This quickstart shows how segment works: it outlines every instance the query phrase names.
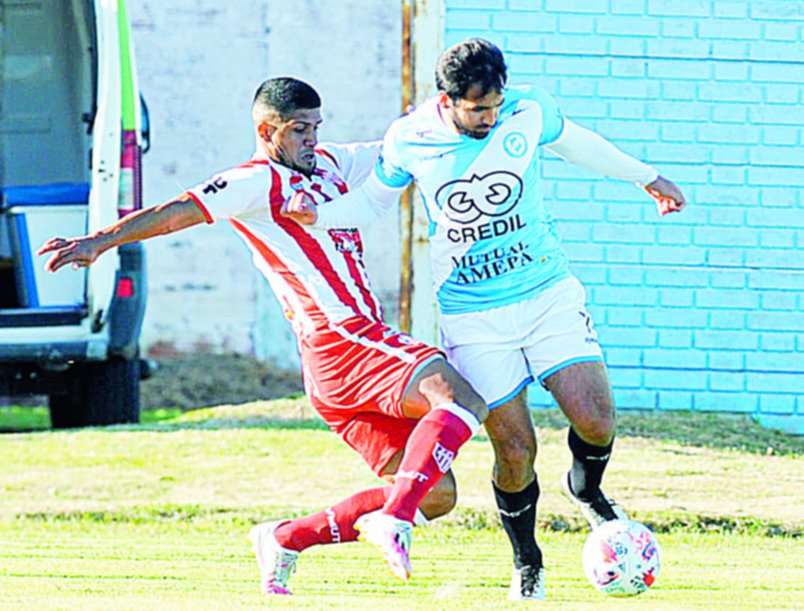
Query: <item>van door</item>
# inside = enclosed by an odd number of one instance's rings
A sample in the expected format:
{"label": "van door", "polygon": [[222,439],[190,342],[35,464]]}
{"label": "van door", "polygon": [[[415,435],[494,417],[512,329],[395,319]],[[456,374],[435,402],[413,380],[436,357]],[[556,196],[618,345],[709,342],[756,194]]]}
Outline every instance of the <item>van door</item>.
{"label": "van door", "polygon": [[43,326],[57,317],[67,316],[66,320],[77,321],[86,316],[86,272],[82,270],[58,278],[42,271],[42,262],[33,254],[44,238],[50,237],[55,227],[77,236],[87,231],[90,174],[89,155],[92,139],[82,118],[91,116],[95,101],[95,21],[94,0],[51,2],[22,0],[0,5],[0,179],[0,286],[3,327],[14,326],[20,321]]}
{"label": "van door", "polygon": [[[121,61],[118,6],[118,0],[95,0],[98,59],[97,78],[97,111],[94,119],[92,161],[92,187],[89,200],[88,232],[94,232],[115,222],[118,218],[117,205],[120,181],[121,140],[122,136],[121,113],[122,106],[121,81]],[[88,306],[93,330],[98,331],[107,321],[119,259],[115,253],[109,253],[99,258],[88,270]]]}

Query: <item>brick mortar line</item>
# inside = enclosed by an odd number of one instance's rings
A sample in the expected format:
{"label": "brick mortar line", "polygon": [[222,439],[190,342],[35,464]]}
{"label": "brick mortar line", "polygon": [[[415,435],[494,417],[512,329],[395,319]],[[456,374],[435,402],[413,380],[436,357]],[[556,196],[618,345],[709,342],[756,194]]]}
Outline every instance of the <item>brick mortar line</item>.
{"label": "brick mortar line", "polygon": [[[570,257],[571,264],[582,265],[592,265],[604,267],[621,266],[634,267],[635,265],[647,267],[674,267],[686,269],[700,269],[704,270],[711,269],[717,270],[756,271],[778,271],[800,275],[804,275],[804,269],[785,267],[763,266],[740,266],[718,265],[708,265],[677,263],[647,262],[599,262],[575,261]],[[607,245],[612,243],[606,242],[593,242],[593,244],[600,245]],[[682,245],[666,245],[672,247],[689,246],[689,244]],[[745,249],[759,248],[761,251],[761,247],[745,247]],[[789,248],[781,250],[796,250],[793,248]],[[633,286],[645,286],[641,284],[634,284]],[[653,244],[645,246],[652,247],[657,246]],[[632,285],[616,285],[619,286],[630,286]],[[725,246],[719,247],[714,248],[725,248]],[[726,287],[714,287],[717,288],[728,288]]]}
{"label": "brick mortar line", "polygon": [[[735,373],[766,374],[776,374],[793,375],[801,373],[797,371],[779,370],[735,369],[708,367],[703,368],[677,367],[670,365],[660,367],[654,366],[624,365],[611,365],[607,363],[607,369],[624,369],[638,371],[663,371],[667,370],[697,372],[712,372]],[[678,348],[679,353],[690,349],[688,348]],[[747,392],[745,391],[721,391],[724,392]],[[793,394],[791,393],[776,393],[779,394]],[[638,388],[645,388],[644,386]]]}
{"label": "brick mortar line", "polygon": [[[509,51],[506,52],[511,55],[518,55],[564,57],[587,57],[621,59],[631,59],[651,61],[707,61],[756,64],[785,65],[797,66],[804,65],[804,61],[798,61],[767,59],[747,59],[725,58],[710,56],[703,57],[669,56],[662,56],[634,55],[611,53],[577,52],[539,51]],[[775,81],[767,81],[771,83],[775,83]]]}

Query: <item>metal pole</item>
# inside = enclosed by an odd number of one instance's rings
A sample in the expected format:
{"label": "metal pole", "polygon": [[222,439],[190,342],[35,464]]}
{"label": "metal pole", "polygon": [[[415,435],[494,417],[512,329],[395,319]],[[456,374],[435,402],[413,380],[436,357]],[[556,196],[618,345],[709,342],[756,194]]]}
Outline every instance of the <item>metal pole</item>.
{"label": "metal pole", "polygon": [[[413,285],[412,251],[414,214],[413,213],[413,189],[412,184],[402,195],[400,199],[400,228],[401,250],[399,305],[399,330],[410,334],[412,322],[412,314],[411,310]],[[402,0],[402,36],[401,101],[403,114],[413,104],[414,96],[412,46],[412,21],[414,9],[412,5],[413,0]]]}

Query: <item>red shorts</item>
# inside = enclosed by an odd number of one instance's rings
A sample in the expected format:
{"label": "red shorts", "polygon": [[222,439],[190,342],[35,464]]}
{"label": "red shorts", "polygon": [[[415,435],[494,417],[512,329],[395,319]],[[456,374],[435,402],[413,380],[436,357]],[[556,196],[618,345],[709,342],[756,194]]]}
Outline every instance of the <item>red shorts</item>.
{"label": "red shorts", "polygon": [[313,333],[300,341],[301,355],[305,389],[312,405],[330,428],[363,457],[375,473],[379,474],[393,456],[405,447],[407,440],[417,421],[405,417],[402,410],[402,397],[411,378],[426,363],[436,357],[444,357],[439,350],[416,340],[381,323],[362,318],[351,318],[334,327]]}

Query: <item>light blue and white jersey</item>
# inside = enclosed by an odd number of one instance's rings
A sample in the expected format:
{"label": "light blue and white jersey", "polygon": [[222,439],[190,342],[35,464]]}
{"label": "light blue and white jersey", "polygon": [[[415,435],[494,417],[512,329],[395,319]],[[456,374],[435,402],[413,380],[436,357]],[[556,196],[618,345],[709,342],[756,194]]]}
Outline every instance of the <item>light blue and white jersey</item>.
{"label": "light blue and white jersey", "polygon": [[502,306],[529,298],[569,275],[567,259],[561,248],[552,218],[544,207],[540,179],[538,146],[553,143],[563,131],[564,117],[551,95],[536,87],[506,88],[498,120],[486,138],[479,140],[452,131],[442,118],[437,98],[432,98],[409,114],[396,120],[387,131],[375,172],[383,183],[390,187],[402,187],[415,180],[425,203],[429,224],[430,251],[435,288],[440,309],[444,314],[458,314]]}

